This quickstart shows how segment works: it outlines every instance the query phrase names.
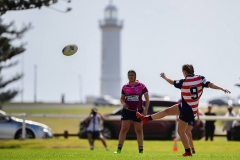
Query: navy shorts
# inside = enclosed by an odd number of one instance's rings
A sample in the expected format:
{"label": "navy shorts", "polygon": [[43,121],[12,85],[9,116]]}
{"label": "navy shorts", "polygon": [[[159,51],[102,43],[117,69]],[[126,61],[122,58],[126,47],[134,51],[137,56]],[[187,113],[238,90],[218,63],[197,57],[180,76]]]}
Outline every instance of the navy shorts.
{"label": "navy shorts", "polygon": [[87,134],[91,134],[93,139],[96,139],[100,137],[101,134],[102,136],[101,131],[87,131]]}
{"label": "navy shorts", "polygon": [[183,121],[188,123],[188,125],[194,126],[195,124],[195,115],[194,117],[193,112],[191,108],[189,107],[182,107],[181,104],[178,105],[180,113],[179,118],[180,119]]}
{"label": "navy shorts", "polygon": [[[131,120],[135,122],[141,122],[141,118],[140,120],[136,115],[136,111],[132,111],[127,109],[122,109],[122,113],[121,120]],[[142,113],[143,113],[143,110],[140,110],[137,112]]]}

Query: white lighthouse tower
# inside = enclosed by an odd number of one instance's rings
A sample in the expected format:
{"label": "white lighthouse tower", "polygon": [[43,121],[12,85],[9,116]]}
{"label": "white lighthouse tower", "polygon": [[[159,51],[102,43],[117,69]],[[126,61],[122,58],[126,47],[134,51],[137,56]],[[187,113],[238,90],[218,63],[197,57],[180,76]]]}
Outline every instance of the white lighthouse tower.
{"label": "white lighthouse tower", "polygon": [[110,1],[110,3],[105,9],[105,19],[100,21],[100,26],[102,33],[101,46],[102,44],[101,63],[101,96],[108,95],[113,96],[111,97],[119,98],[121,94],[121,62],[120,41],[121,37],[120,34],[122,27],[122,21],[117,20],[117,9]]}

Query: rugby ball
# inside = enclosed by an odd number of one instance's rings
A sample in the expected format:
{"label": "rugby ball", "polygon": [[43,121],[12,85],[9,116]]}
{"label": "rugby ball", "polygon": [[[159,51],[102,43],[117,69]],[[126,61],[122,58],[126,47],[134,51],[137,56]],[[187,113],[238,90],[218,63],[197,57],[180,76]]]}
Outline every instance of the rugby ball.
{"label": "rugby ball", "polygon": [[63,49],[62,51],[63,55],[68,56],[70,56],[76,53],[78,49],[77,45],[75,44],[68,44],[70,45],[66,45]]}

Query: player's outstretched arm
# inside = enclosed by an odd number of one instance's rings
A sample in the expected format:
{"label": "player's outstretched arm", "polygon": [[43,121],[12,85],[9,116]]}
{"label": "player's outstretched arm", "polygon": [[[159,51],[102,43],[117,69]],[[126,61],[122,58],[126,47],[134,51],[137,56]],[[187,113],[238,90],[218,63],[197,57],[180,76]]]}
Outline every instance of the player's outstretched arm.
{"label": "player's outstretched arm", "polygon": [[226,93],[232,93],[227,89],[225,89],[213,83],[209,83],[208,87],[214,89],[216,89],[224,91]]}
{"label": "player's outstretched arm", "polygon": [[161,73],[160,76],[161,77],[166,80],[169,84],[173,85],[174,83],[175,82],[171,79],[167,77],[166,77],[165,73]]}
{"label": "player's outstretched arm", "polygon": [[101,114],[99,112],[96,114],[99,114],[102,120],[105,120],[105,117]]}

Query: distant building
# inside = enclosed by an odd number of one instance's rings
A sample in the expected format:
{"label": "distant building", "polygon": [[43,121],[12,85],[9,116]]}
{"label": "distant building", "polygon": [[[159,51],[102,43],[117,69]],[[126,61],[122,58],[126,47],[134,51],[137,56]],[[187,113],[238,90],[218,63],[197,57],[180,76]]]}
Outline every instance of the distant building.
{"label": "distant building", "polygon": [[101,45],[102,45],[101,62],[101,86],[100,91],[101,96],[108,95],[109,95],[116,98],[120,97],[121,93],[121,54],[120,49],[121,51],[120,42],[120,34],[122,27],[123,22],[118,20],[117,17],[117,9],[111,2],[105,9],[105,18],[99,22],[102,34]]}

